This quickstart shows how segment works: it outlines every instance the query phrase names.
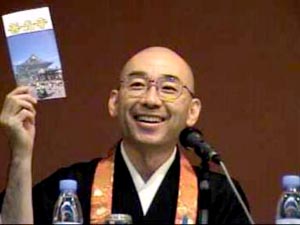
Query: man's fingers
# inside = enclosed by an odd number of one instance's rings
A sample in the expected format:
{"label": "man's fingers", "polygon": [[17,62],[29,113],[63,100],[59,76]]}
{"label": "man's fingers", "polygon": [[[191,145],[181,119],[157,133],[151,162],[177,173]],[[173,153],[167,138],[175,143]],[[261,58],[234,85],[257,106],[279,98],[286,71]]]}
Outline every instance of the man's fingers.
{"label": "man's fingers", "polygon": [[0,123],[5,126],[10,126],[11,120],[11,119],[14,120],[13,116],[14,117],[20,113],[23,114],[22,110],[26,110],[30,112],[31,112],[30,118],[35,116],[36,115],[36,111],[33,105],[37,103],[37,101],[34,97],[29,94],[30,89],[29,87],[21,86],[23,87],[18,87],[11,92],[7,95],[3,105],[2,111],[0,115]]}
{"label": "man's fingers", "polygon": [[26,100],[26,98],[14,98],[16,99],[11,99],[11,106],[10,108],[12,109],[13,113],[15,113],[19,111],[20,111],[21,108],[25,108],[33,112],[35,112],[35,110],[33,104],[29,101]]}
{"label": "man's fingers", "polygon": [[32,124],[36,123],[35,122],[35,114],[32,112],[26,109],[22,109],[16,116],[15,118],[19,121],[21,122],[28,121]]}
{"label": "man's fingers", "polygon": [[9,99],[14,97],[18,97],[28,101],[32,103],[32,104],[36,104],[37,103],[37,99],[31,95],[32,88],[27,86],[20,86],[14,89],[14,90],[7,94],[6,98]]}
{"label": "man's fingers", "polygon": [[14,94],[12,95],[11,93],[6,96],[6,100],[10,101],[8,100],[18,99],[22,99],[27,101],[33,104],[37,104],[37,99],[32,96],[31,94],[27,93]]}
{"label": "man's fingers", "polygon": [[14,90],[7,94],[9,95],[7,96],[12,95],[25,94],[29,94],[30,92],[30,87],[26,86],[20,86],[14,89]]}
{"label": "man's fingers", "polygon": [[30,111],[35,115],[36,113],[36,111],[33,105],[27,101],[23,100],[20,100],[19,98],[18,103],[19,108],[18,106],[17,108],[17,113],[23,109],[26,109]]}
{"label": "man's fingers", "polygon": [[21,94],[16,96],[19,97],[17,98],[30,102],[31,104],[35,104],[33,105],[37,104],[37,99],[35,98],[30,94]]}
{"label": "man's fingers", "polygon": [[15,114],[23,108],[23,107],[32,111],[32,112],[36,112],[35,111],[33,104],[36,104],[36,100],[31,96],[27,94],[23,94],[19,95],[11,95],[6,97],[4,104],[2,113],[7,114]]}
{"label": "man's fingers", "polygon": [[30,122],[30,124],[34,125],[35,121],[35,113],[32,112],[26,109],[22,109],[19,113],[13,116],[9,117],[1,118],[1,122],[0,125],[1,125],[5,128],[9,128],[15,130],[15,128],[22,127],[24,127],[24,122]]}

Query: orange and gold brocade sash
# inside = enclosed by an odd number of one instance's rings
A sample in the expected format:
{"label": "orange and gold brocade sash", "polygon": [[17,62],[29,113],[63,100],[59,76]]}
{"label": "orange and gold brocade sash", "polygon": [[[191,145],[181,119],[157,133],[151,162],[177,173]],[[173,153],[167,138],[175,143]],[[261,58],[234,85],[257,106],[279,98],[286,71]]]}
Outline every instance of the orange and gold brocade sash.
{"label": "orange and gold brocade sash", "polygon": [[[92,188],[91,201],[90,224],[99,224],[104,223],[107,218],[111,213],[112,207],[112,199],[114,176],[114,166],[115,152],[108,155],[108,157],[101,160],[98,164],[95,173]],[[198,184],[197,177],[192,167],[192,166],[182,152],[180,152],[180,168],[179,189],[177,203],[176,215],[174,223],[177,224],[181,224],[185,223],[194,224],[196,223],[197,215],[198,189]]]}

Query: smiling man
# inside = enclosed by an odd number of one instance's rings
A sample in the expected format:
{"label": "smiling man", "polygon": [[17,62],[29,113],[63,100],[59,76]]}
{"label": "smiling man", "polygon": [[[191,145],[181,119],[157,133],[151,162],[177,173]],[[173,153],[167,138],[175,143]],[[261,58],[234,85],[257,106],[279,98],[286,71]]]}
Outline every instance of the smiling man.
{"label": "smiling man", "polygon": [[180,131],[187,126],[191,126],[195,124],[199,116],[201,105],[199,99],[193,97],[194,84],[192,71],[184,60],[172,51],[168,49],[159,47],[152,47],[141,51],[128,61],[121,73],[121,89],[112,91],[109,102],[109,111],[112,116],[118,117],[121,126],[123,137],[123,144],[125,151],[145,181],[146,181],[159,166],[169,158],[174,151],[177,143]]}
{"label": "smiling man", "polygon": [[[201,197],[198,186],[201,169],[191,165],[177,145],[180,132],[187,126],[192,126],[197,122],[201,108],[200,100],[194,96],[194,77],[191,69],[184,59],[172,50],[162,47],[151,47],[141,51],[135,55],[126,63],[121,72],[119,89],[112,90],[109,98],[108,105],[110,116],[118,118],[122,134],[122,140],[110,152],[107,158],[101,159],[95,159],[86,163],[78,163],[66,168],[62,168],[38,184],[31,190],[31,163],[35,132],[34,122],[36,113],[34,107],[36,100],[31,97],[27,87],[18,87],[7,95],[0,118],[1,123],[8,132],[12,153],[12,158],[6,191],[2,205],[2,219],[4,223],[40,223],[51,223],[54,204],[59,194],[57,188],[60,180],[68,178],[76,179],[79,185],[78,194],[82,206],[85,223],[103,223],[108,216],[113,213],[129,214],[132,218],[133,222],[141,224],[148,223],[163,224],[182,223],[197,223],[199,219],[199,201]],[[248,223],[247,218],[225,179],[223,175],[211,172],[210,177],[212,194],[209,212],[209,223],[239,223]],[[247,202],[242,190],[238,184],[238,188],[244,199]],[[13,204],[17,199],[19,203],[17,207]]]}

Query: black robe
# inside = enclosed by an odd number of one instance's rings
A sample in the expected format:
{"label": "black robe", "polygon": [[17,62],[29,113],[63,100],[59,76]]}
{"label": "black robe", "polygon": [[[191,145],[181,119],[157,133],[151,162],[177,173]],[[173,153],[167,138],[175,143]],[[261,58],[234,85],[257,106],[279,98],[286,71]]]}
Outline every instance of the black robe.
{"label": "black robe", "polygon": [[[117,146],[116,155],[113,190],[112,213],[123,213],[131,215],[134,223],[143,224],[174,224],[175,219],[179,180],[180,160],[179,152],[177,152],[176,157],[161,184],[150,206],[146,215],[144,217],[138,194],[128,169],[121,155],[120,148]],[[83,210],[84,223],[90,223],[90,210],[91,190],[95,171],[98,162],[102,159],[98,158],[88,162],[75,164],[69,167],[60,169],[44,180],[34,186],[33,191],[34,223],[39,224],[48,224],[52,223],[52,218],[53,208],[59,194],[59,181],[63,179],[75,179],[78,183],[78,189],[77,193]],[[209,176],[211,192],[211,201],[209,211],[209,224],[244,224],[249,223],[246,216],[236,198],[224,176],[218,173],[210,172]],[[247,200],[239,184],[235,181],[239,192],[248,206]],[[201,168],[194,167],[198,177],[201,177]],[[0,197],[0,202],[2,202],[4,192]]]}

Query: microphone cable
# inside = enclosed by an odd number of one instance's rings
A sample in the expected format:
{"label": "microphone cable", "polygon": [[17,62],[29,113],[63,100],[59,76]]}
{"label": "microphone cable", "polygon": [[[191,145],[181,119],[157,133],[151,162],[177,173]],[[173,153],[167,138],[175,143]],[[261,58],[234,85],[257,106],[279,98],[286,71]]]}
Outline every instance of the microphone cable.
{"label": "microphone cable", "polygon": [[240,203],[250,223],[251,224],[255,224],[255,223],[249,211],[241,197],[234,184],[224,163],[222,162],[224,161],[220,161],[219,164],[221,167],[228,181],[228,182],[237,198],[239,203]]}

